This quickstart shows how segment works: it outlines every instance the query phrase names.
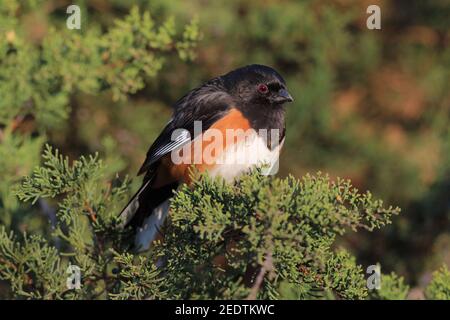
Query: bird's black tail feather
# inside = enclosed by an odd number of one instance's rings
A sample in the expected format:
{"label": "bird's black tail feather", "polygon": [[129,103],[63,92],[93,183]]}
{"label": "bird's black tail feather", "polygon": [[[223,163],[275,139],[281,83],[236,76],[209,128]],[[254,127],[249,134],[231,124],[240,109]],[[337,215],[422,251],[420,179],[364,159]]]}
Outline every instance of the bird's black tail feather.
{"label": "bird's black tail feather", "polygon": [[151,179],[144,183],[121,212],[119,215],[122,221],[122,227],[132,226],[135,229],[141,226],[146,218],[150,215],[155,208],[173,195],[173,191],[178,187],[178,183],[174,183],[155,189],[151,188]]}
{"label": "bird's black tail feather", "polygon": [[120,213],[119,216],[122,221],[121,226],[124,228],[130,225],[139,210],[140,206],[139,199],[141,195],[141,194],[146,193],[147,188],[150,189],[151,180],[149,180],[140,187],[140,188],[131,199],[125,207]]}

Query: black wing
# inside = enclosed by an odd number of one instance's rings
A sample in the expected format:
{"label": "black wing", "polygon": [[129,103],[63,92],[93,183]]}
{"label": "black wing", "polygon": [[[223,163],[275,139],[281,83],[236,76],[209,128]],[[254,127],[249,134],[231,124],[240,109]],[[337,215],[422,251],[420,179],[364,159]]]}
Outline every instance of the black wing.
{"label": "black wing", "polygon": [[232,98],[225,90],[219,77],[210,81],[198,88],[191,91],[183,97],[175,104],[173,116],[161,133],[151,146],[147,153],[146,159],[138,173],[138,175],[148,171],[152,166],[156,162],[163,156],[171,152],[180,148],[187,143],[194,139],[194,121],[202,121],[202,131],[206,130],[215,122],[225,115],[234,104]]}

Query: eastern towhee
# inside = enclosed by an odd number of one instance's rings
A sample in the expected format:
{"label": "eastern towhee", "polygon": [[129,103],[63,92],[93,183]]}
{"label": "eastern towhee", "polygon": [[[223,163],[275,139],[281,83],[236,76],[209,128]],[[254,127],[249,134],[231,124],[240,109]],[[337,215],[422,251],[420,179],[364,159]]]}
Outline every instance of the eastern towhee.
{"label": "eastern towhee", "polygon": [[272,167],[278,160],[278,155],[285,139],[285,111],[284,104],[293,100],[286,87],[285,81],[277,71],[265,65],[250,65],[235,70],[211,80],[199,87],[192,90],[175,103],[173,116],[148,151],[147,156],[138,174],[146,173],[141,187],[120,214],[124,226],[132,226],[136,232],[134,245],[137,250],[146,250],[155,238],[168,213],[170,199],[175,189],[182,183],[190,183],[192,166],[199,172],[207,171],[210,176],[220,176],[229,181],[259,164],[267,164]]}

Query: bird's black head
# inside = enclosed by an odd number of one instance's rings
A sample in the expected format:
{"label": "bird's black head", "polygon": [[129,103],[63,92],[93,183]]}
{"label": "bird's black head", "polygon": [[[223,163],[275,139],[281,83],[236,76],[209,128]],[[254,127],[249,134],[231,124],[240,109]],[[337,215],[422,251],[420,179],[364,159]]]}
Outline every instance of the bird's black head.
{"label": "bird's black head", "polygon": [[272,68],[267,66],[254,64],[255,65],[250,65],[234,70],[223,76],[224,81],[227,88],[234,96],[238,97],[245,104],[268,105],[277,106],[282,105],[287,102],[292,102],[293,99],[287,90],[285,82],[281,75]]}

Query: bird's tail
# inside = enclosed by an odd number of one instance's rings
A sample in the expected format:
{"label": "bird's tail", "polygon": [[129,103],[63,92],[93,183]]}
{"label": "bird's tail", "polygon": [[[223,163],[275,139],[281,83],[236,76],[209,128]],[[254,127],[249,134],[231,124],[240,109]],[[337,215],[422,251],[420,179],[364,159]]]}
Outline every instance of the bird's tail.
{"label": "bird's tail", "polygon": [[141,187],[121,212],[119,216],[121,219],[121,227],[124,228],[131,226],[133,230],[134,240],[134,244],[129,248],[139,251],[148,249],[155,237],[166,217],[169,207],[169,199],[173,196],[173,192],[177,187],[179,183],[173,183],[156,189],[152,188],[151,180],[147,180]]}
{"label": "bird's tail", "polygon": [[124,228],[130,225],[136,225],[135,220],[138,212],[140,208],[140,200],[142,195],[148,192],[150,188],[151,180],[144,183],[120,213],[119,217],[121,221],[120,227]]}

